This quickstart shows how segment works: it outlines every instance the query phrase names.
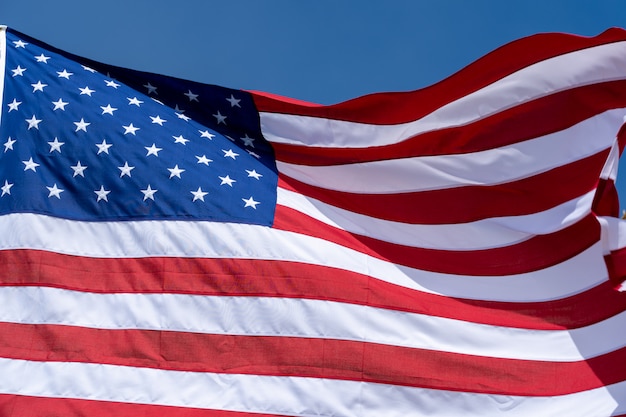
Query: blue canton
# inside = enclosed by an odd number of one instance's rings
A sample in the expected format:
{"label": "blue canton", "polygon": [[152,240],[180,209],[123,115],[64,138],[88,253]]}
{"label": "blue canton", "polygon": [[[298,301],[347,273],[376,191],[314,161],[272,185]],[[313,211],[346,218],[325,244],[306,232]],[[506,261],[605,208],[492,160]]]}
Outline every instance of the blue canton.
{"label": "blue canton", "polygon": [[0,213],[29,212],[85,221],[130,220],[204,220],[272,225],[276,202],[277,173],[272,150],[260,133],[259,118],[250,95],[245,92],[100,64],[64,53],[14,31],[7,32],[5,77],[0,134]]}

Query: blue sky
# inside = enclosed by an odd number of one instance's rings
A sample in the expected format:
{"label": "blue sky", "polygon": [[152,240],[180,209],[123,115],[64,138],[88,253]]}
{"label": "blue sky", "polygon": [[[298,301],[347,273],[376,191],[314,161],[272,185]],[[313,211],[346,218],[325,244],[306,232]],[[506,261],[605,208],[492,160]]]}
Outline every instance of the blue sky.
{"label": "blue sky", "polygon": [[[67,51],[111,64],[235,88],[261,90],[314,102],[329,104],[372,92],[412,90],[437,82],[490,51],[512,40],[540,32],[565,32],[591,36],[613,26],[626,27],[626,0],[409,0],[405,1],[331,0],[232,0],[219,2],[210,0],[112,0],[105,2],[82,0],[1,0],[0,5],[0,22]],[[622,207],[626,206],[626,163],[622,163],[619,185]]]}

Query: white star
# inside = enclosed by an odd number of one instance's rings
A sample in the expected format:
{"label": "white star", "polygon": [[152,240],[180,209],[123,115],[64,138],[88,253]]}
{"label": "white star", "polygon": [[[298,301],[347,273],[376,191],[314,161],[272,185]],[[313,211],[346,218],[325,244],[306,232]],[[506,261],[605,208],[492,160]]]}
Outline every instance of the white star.
{"label": "white star", "polygon": [[85,122],[83,118],[80,118],[82,119],[78,122],[72,122],[76,125],[76,129],[75,132],[77,132],[80,130],[87,132],[87,126],[88,126],[92,123]]}
{"label": "white star", "polygon": [[109,154],[108,150],[112,145],[113,144],[108,144],[104,138],[101,144],[96,144],[97,148],[98,146],[98,150],[97,154],[99,154],[103,152],[107,154]]}
{"label": "white star", "polygon": [[217,114],[212,115],[217,119],[217,124],[218,124],[222,123],[226,125],[226,123],[225,121],[227,116],[223,116],[218,110]]}
{"label": "white star", "polygon": [[22,68],[18,65],[19,66],[15,69],[12,69],[13,75],[12,75],[13,77],[18,76],[23,76],[23,72],[26,71],[26,68]]}
{"label": "white star", "polygon": [[103,185],[102,184],[99,190],[95,190],[94,193],[96,193],[97,197],[97,202],[104,200],[105,202],[109,202],[108,201],[107,195],[112,191],[108,190],[105,190]]}
{"label": "white star", "polygon": [[229,157],[235,160],[238,155],[239,157],[239,154],[233,152],[232,149],[227,150],[229,151],[223,150],[221,151],[225,153],[224,157]]}
{"label": "white star", "polygon": [[36,169],[40,164],[34,162],[31,156],[28,161],[21,161],[23,162],[25,166],[24,171],[31,170],[36,173]]}
{"label": "white star", "polygon": [[135,128],[131,122],[128,126],[123,125],[123,127],[125,130],[124,135],[129,134],[136,135],[135,131],[140,130],[140,128],[136,127]]}
{"label": "white star", "polygon": [[180,109],[178,104],[176,104],[175,107],[175,112],[179,113],[183,113],[186,111],[181,109]]}
{"label": "white star", "polygon": [[80,92],[81,91],[80,95],[87,95],[91,97],[91,94],[96,91],[94,90],[92,90],[87,86],[83,88],[79,88]]}
{"label": "white star", "polygon": [[87,169],[87,166],[82,166],[80,161],[78,161],[76,165],[70,167],[73,169],[74,173],[73,172],[73,177],[75,177],[78,175],[84,178],[84,170]]}
{"label": "white star", "polygon": [[196,99],[200,96],[196,94],[195,94],[189,90],[188,91],[188,92],[183,94],[189,98],[189,101],[194,101],[198,102],[200,100]]}
{"label": "white star", "polygon": [[13,144],[16,143],[16,140],[15,140],[10,137],[9,136],[7,140],[4,144],[5,148],[4,152],[6,153],[9,149],[12,150],[13,150]]}
{"label": "white star", "polygon": [[61,146],[64,145],[64,142],[60,142],[57,140],[59,139],[55,137],[53,142],[48,142],[48,143],[50,146],[50,153],[52,153],[54,151],[61,153]]}
{"label": "white star", "polygon": [[158,158],[158,152],[162,150],[162,148],[159,148],[153,143],[151,147],[143,147],[148,151],[146,155],[146,156],[153,155],[157,156]]}
{"label": "white star", "polygon": [[26,45],[28,45],[28,43],[24,42],[21,40],[13,41],[13,44],[14,42],[16,48],[25,48]]}
{"label": "white star", "polygon": [[92,73],[96,73],[96,70],[93,69],[87,66],[83,65],[80,65],[84,68],[83,69]]}
{"label": "white star", "polygon": [[37,91],[39,91],[43,92],[43,89],[48,85],[46,84],[41,83],[41,81],[39,81],[35,84],[31,84],[31,85],[33,88],[33,93]]}
{"label": "white star", "polygon": [[136,167],[132,166],[129,166],[127,162],[125,162],[124,166],[117,168],[121,170],[120,178],[126,175],[130,177],[131,177],[131,171]]}
{"label": "white star", "polygon": [[255,147],[253,142],[254,142],[255,139],[254,138],[250,138],[246,133],[245,137],[241,138],[241,139],[244,143],[245,146]]}
{"label": "white star", "polygon": [[107,106],[100,106],[100,107],[102,110],[102,114],[108,114],[113,115],[113,112],[117,110],[117,108],[113,108],[110,104],[107,104]]}
{"label": "white star", "polygon": [[33,115],[31,119],[25,119],[29,126],[28,125],[28,130],[31,130],[29,129],[34,128],[38,129],[38,124],[43,120],[38,119]]}
{"label": "white star", "polygon": [[186,145],[187,141],[188,143],[189,141],[190,140],[185,138],[181,135],[177,136],[171,136],[175,139],[175,143],[181,143],[184,145]]}
{"label": "white star", "polygon": [[161,126],[163,126],[163,123],[168,121],[159,117],[161,116],[157,115],[156,117],[150,116],[149,116],[151,119],[153,124],[158,124]]}
{"label": "white star", "polygon": [[219,176],[220,180],[221,178],[221,183],[220,185],[228,184],[231,188],[232,186],[232,184],[237,181],[235,180],[230,178],[228,174],[224,177]]}
{"label": "white star", "polygon": [[260,158],[260,156],[252,151],[251,150],[247,150],[248,153],[252,156],[258,159]]}
{"label": "white star", "polygon": [[164,105],[164,103],[157,99],[153,97],[151,97],[152,100],[157,103],[161,105]]}
{"label": "white star", "polygon": [[192,119],[187,116],[181,113],[176,113],[176,115],[177,117],[186,121],[188,121]]}
{"label": "white star", "polygon": [[144,102],[142,101],[137,99],[136,97],[130,98],[127,97],[127,98],[129,101],[129,105],[135,105],[139,107]]}
{"label": "white star", "polygon": [[10,195],[11,194],[10,191],[11,187],[15,184],[11,183],[7,183],[9,182],[6,180],[5,180],[4,185],[1,187],[0,188],[2,190],[2,194],[0,197],[2,197],[6,194]]}
{"label": "white star", "polygon": [[121,85],[112,80],[104,80],[107,86],[110,87],[117,89],[117,88]]}
{"label": "white star", "polygon": [[146,85],[143,85],[144,87],[148,89],[148,94],[152,94],[153,93],[156,95],[158,95],[157,91],[157,87],[154,86],[153,87],[149,81]]}
{"label": "white star", "polygon": [[256,205],[260,204],[260,202],[255,201],[252,196],[248,199],[242,199],[245,203],[244,209],[246,207],[251,207],[255,209],[256,209]]}
{"label": "white star", "polygon": [[252,177],[258,180],[264,175],[258,173],[253,169],[252,171],[248,170],[245,171],[248,173],[248,177]]}
{"label": "white star", "polygon": [[231,94],[230,98],[225,99],[231,104],[231,107],[241,107],[239,103],[242,100],[234,98],[235,97]]}
{"label": "white star", "polygon": [[201,137],[205,137],[209,139],[210,140],[212,140],[215,135],[210,133],[208,130],[200,131],[199,129],[198,131],[201,135]]}
{"label": "white star", "polygon": [[17,111],[20,104],[22,104],[22,102],[19,102],[15,99],[13,99],[13,102],[9,103],[8,104],[9,108],[9,112],[15,110]]}
{"label": "white star", "polygon": [[54,104],[54,108],[53,110],[55,111],[59,109],[65,111],[65,109],[64,107],[68,104],[69,104],[68,102],[64,102],[60,97],[59,100],[55,102],[53,100],[52,104]]}
{"label": "white star", "polygon": [[54,196],[58,199],[60,199],[60,193],[64,191],[64,190],[57,187],[56,183],[51,187],[46,187],[49,191],[48,199],[49,197],[50,199],[53,195]]}
{"label": "white star", "polygon": [[179,178],[181,178],[180,174],[185,171],[184,169],[180,169],[176,164],[174,168],[168,168],[169,172],[170,170],[170,175],[169,177],[170,179],[175,176]]}
{"label": "white star", "polygon": [[147,187],[148,188],[144,190],[140,190],[144,195],[143,201],[147,200],[145,199],[150,199],[154,201],[154,194],[159,190],[153,190],[149,184]]}
{"label": "white star", "polygon": [[48,59],[50,59],[50,57],[46,56],[42,53],[41,55],[37,56],[35,56],[37,62],[40,62],[47,63]]}
{"label": "white star", "polygon": [[194,156],[198,159],[198,164],[204,164],[208,166],[211,161],[212,163],[212,160],[207,158],[205,155],[202,155],[202,157],[198,156]]}
{"label": "white star", "polygon": [[57,73],[59,78],[64,78],[69,80],[70,76],[74,74],[69,72],[65,69],[64,70],[60,72],[58,70]]}
{"label": "white star", "polygon": [[194,197],[192,201],[193,202],[197,201],[195,200],[200,200],[204,202],[204,196],[208,194],[208,192],[203,192],[201,188],[199,186],[197,191],[191,191]]}

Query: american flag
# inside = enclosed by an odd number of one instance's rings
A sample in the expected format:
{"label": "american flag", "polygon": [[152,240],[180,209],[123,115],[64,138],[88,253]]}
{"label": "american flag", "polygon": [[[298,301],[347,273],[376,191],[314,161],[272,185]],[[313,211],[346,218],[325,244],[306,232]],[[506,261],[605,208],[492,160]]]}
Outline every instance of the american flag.
{"label": "american flag", "polygon": [[4,416],[372,416],[625,416],[626,408],[626,294],[617,290],[626,271],[625,222],[619,220],[614,180],[626,133],[620,130],[626,115],[626,31],[614,29],[592,38],[558,34],[537,35],[504,46],[434,86],[413,92],[374,94],[327,107],[257,92],[235,90],[105,65],[68,54],[6,27],[1,30],[0,195],[0,414]]}

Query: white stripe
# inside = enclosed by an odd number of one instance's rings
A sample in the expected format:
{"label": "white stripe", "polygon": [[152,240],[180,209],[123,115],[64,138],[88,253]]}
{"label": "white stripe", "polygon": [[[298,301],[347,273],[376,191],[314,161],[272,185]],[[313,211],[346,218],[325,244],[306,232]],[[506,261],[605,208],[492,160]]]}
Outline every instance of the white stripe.
{"label": "white stripe", "polygon": [[594,189],[583,196],[542,212],[528,215],[491,218],[468,223],[432,225],[410,224],[379,219],[341,209],[291,191],[278,188],[277,203],[293,209],[333,227],[361,235],[385,241],[412,247],[446,250],[477,250],[507,246],[524,241],[538,234],[549,234],[568,227],[589,214],[595,193]]}
{"label": "white stripe", "polygon": [[600,179],[610,179],[614,181],[617,179],[618,168],[620,155],[619,154],[619,144],[616,139],[613,145],[604,167],[600,175]]}
{"label": "white stripe", "polygon": [[232,297],[179,294],[105,293],[87,293],[54,288],[23,286],[14,287],[2,286],[0,290],[0,321],[25,324],[53,324],[105,329],[133,329],[179,331],[210,334],[318,338],[355,341],[499,358],[563,362],[588,359],[626,346],[626,337],[622,330],[626,325],[626,312],[587,327],[570,330],[532,330],[489,325],[427,315],[321,300],[268,297]]}
{"label": "white stripe", "polygon": [[303,116],[297,116],[264,112],[260,113],[261,127],[264,137],[271,142],[321,147],[354,148],[361,148],[386,145],[400,142],[420,133],[456,126],[464,125],[519,105],[560,91],[607,81],[626,79],[626,42],[623,41],[589,48],[558,56],[532,65],[503,78],[477,91],[441,107],[419,120],[403,124],[382,126]]}
{"label": "white stripe", "polygon": [[325,166],[314,166],[298,165],[277,161],[277,167],[281,173],[305,183],[333,190],[355,193],[376,194],[388,194],[432,190],[474,185],[494,185],[530,177],[579,160],[610,148],[616,142],[616,134],[621,125],[626,109],[614,109],[593,117],[564,130],[541,137],[502,147],[473,153],[449,155],[427,156],[341,165]]}
{"label": "white stripe", "polygon": [[80,222],[33,214],[13,214],[0,216],[0,229],[3,233],[0,249],[37,249],[72,255],[102,258],[128,258],[157,256],[280,260],[327,266],[367,275],[386,282],[426,292],[462,298],[502,301],[543,301],[557,299],[581,292],[606,280],[607,274],[601,245],[597,244],[560,264],[538,271],[502,277],[460,276],[419,270],[390,263],[321,239],[261,226],[225,223],[171,221],[117,222]]}
{"label": "white stripe", "polygon": [[605,216],[598,217],[598,218],[603,230],[602,238],[604,243],[604,248],[605,254],[611,251],[615,251],[626,248],[626,221],[618,218]]}
{"label": "white stripe", "polygon": [[[459,298],[478,300],[513,302],[540,302],[560,299],[580,293],[607,281],[608,275],[602,253],[602,248],[599,243],[558,265],[532,272],[509,276],[474,276],[452,275],[421,271],[402,266],[398,266],[394,269],[389,268],[389,275],[396,279],[387,279],[375,275],[379,267],[374,261],[370,264],[375,273],[371,275],[384,281],[429,293],[438,294]],[[397,276],[396,271],[401,272],[404,276]]]}
{"label": "white stripe", "polygon": [[[572,394],[550,397],[529,397],[473,393],[395,386],[381,384],[312,378],[183,372],[100,364],[26,361],[22,360],[0,359],[0,393],[57,398],[68,398],[141,404],[149,404],[294,416],[378,417],[420,417],[434,413],[438,416],[497,417],[550,417],[557,416],[580,417],[605,417],[626,412],[626,382]],[[24,382],[24,375],[28,375],[28,381],[37,381],[32,383]]]}

